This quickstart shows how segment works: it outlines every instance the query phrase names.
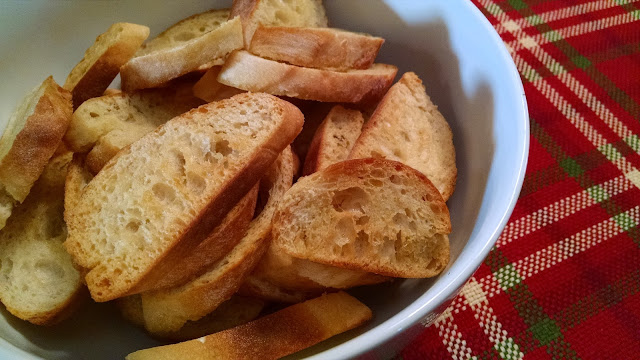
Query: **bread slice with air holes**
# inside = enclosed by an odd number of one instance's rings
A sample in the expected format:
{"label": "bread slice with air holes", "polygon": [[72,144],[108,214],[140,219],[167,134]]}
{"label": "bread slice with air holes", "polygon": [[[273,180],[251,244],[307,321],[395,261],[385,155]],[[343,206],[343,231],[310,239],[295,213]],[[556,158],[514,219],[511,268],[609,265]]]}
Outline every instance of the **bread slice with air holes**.
{"label": "bread slice with air holes", "polygon": [[128,23],[117,23],[110,26],[106,32],[98,36],[93,45],[87,49],[82,60],[72,69],[65,82],[64,87],[72,93],[74,109],[87,100],[93,97],[101,96],[119,72],[121,66],[131,58],[149,35],[149,27]]}
{"label": "bread slice with air holes", "polygon": [[448,209],[439,192],[422,173],[401,163],[389,160],[369,158],[343,161],[301,179],[291,188],[279,203],[273,221],[272,246],[292,256],[334,266],[370,272],[392,277],[419,278],[431,277],[440,273],[449,262],[449,246],[448,235],[451,229]]}
{"label": "bread slice with air holes", "polygon": [[[231,210],[217,227],[192,251],[181,256],[173,265],[175,270],[156,279],[152,273],[146,277],[144,281],[152,281],[159,287],[183,282],[190,278],[198,276],[200,272],[227,254],[240,240],[245,234],[254,212],[258,193],[258,187],[256,184]],[[65,219],[68,219],[73,209],[79,202],[85,187],[92,180],[93,176],[86,168],[83,161],[84,156],[80,154],[75,154],[67,173],[65,188]]]}
{"label": "bread slice with air holes", "polygon": [[441,193],[445,201],[452,195],[455,187],[457,172],[452,132],[447,122],[427,95],[422,82],[415,73],[407,72],[402,77],[389,91],[380,102],[369,120],[364,127],[350,154],[350,158],[380,157],[405,163],[426,175]]}
{"label": "bread slice with air holes", "polygon": [[241,17],[244,37],[244,46],[248,49],[251,43],[253,35],[259,26],[314,27],[328,27],[325,11],[321,0],[302,0],[290,1],[268,0],[234,0],[231,10],[230,18],[237,16]]}
{"label": "bread slice with air holes", "polygon": [[74,112],[66,134],[64,140],[74,152],[88,153],[86,159],[86,164],[94,175],[119,151],[134,142],[174,117],[203,104],[203,102],[192,94],[193,81],[176,81],[166,88],[148,89],[126,93],[122,92],[90,99],[85,102]]}
{"label": "bread slice with air holes", "polygon": [[141,350],[128,355],[126,360],[144,360],[148,359],[159,360],[184,358],[186,353],[191,359],[277,359],[304,349],[331,337],[361,325],[372,317],[371,309],[353,297],[343,292],[326,295],[289,307],[240,326],[211,335],[181,343]]}
{"label": "bread slice with air holes", "polygon": [[311,28],[274,26],[270,27],[260,26],[254,34],[248,51],[263,58],[289,63],[297,66],[344,71],[351,69],[367,69],[372,65],[384,40],[378,37],[331,28]]}
{"label": "bread slice with air holes", "polygon": [[311,142],[305,161],[303,174],[308,175],[314,172],[325,168],[330,165],[347,159],[355,143],[361,132],[364,121],[361,111],[355,110],[347,109],[339,105],[333,107],[327,116],[318,128]]}
{"label": "bread slice with air holes", "polygon": [[215,65],[221,65],[228,54],[235,50],[243,47],[242,28],[240,18],[229,18],[229,9],[213,10],[191,16],[173,25],[153,39],[143,45],[133,58],[121,67],[122,89],[128,92],[136,89],[156,87],[172,79],[196,70],[205,70]]}
{"label": "bread slice with air holes", "polygon": [[264,175],[260,182],[261,203],[266,201],[260,212],[250,224],[247,234],[230,253],[201,276],[183,285],[169,289],[141,293],[146,329],[152,333],[172,332],[178,330],[188,321],[196,321],[214,310],[222,303],[231,297],[238,289],[257,264],[269,245],[271,230],[271,220],[277,203],[291,186],[294,171],[293,166],[293,154],[289,146],[281,153],[276,161]]}
{"label": "bread slice with air holes", "polygon": [[0,139],[0,229],[2,229],[10,215],[15,204],[23,202],[29,193],[31,188],[60,144],[62,137],[67,129],[72,110],[70,94],[55,83],[52,77],[48,77],[43,83],[25,96],[12,114]]}
{"label": "bread slice with air holes", "polygon": [[55,157],[47,164],[40,178],[35,184],[26,200],[15,208],[5,228],[0,231],[0,300],[13,315],[38,325],[51,325],[69,317],[87,295],[81,281],[80,274],[74,267],[70,256],[65,250],[62,244],[67,235],[63,217],[64,186],[67,166],[71,159],[71,153],[66,153]]}
{"label": "bread slice with air holes", "polygon": [[373,64],[369,69],[340,72],[336,71],[301,67],[266,59],[253,55],[246,51],[236,51],[229,56],[218,76],[218,81],[223,84],[244,90],[256,92],[264,92],[272,94],[302,99],[326,102],[341,102],[350,103],[378,101],[388,91],[398,70],[395,66],[383,64]]}
{"label": "bread slice with air holes", "polygon": [[[197,321],[189,321],[181,328],[175,332],[161,333],[152,333],[151,335],[155,337],[175,341],[185,341],[208,335],[244,324],[258,317],[258,316],[264,308],[266,303],[262,300],[253,298],[234,295],[209,314]],[[135,325],[144,328],[144,318],[141,298],[140,295],[134,295],[123,298],[117,300],[117,304],[124,318]]]}
{"label": "bread slice with air holes", "polygon": [[182,255],[194,250],[211,232],[231,209],[258,181],[262,175],[302,129],[303,116],[296,107],[287,102],[266,94],[247,93],[214,103],[203,105],[173,119],[118,153],[105,166],[87,186],[79,202],[68,216],[69,237],[64,245],[79,265],[90,270],[84,278],[95,301],[105,301],[158,288],[153,280],[171,272]]}

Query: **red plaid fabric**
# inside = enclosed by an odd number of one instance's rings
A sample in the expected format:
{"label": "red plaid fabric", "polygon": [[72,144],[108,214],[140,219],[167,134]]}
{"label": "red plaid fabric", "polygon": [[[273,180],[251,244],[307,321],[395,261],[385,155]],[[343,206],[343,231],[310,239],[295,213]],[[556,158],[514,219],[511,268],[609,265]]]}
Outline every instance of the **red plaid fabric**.
{"label": "red plaid fabric", "polygon": [[521,74],[528,101],[531,125],[531,143],[527,173],[519,200],[510,221],[489,256],[446,311],[397,357],[404,360],[423,359],[640,359],[640,161],[640,1],[634,0],[526,0],[473,0],[504,40]]}

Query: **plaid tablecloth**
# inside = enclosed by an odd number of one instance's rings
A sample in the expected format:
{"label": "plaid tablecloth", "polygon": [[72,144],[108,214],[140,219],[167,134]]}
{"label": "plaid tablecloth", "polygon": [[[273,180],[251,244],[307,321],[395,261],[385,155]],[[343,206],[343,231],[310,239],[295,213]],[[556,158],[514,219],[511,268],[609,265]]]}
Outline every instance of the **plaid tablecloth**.
{"label": "plaid tablecloth", "polygon": [[403,359],[640,359],[640,8],[639,0],[472,0],[499,33],[511,53],[523,81],[530,111],[531,143],[527,173],[519,200],[509,222],[489,256],[446,311],[398,356]]}

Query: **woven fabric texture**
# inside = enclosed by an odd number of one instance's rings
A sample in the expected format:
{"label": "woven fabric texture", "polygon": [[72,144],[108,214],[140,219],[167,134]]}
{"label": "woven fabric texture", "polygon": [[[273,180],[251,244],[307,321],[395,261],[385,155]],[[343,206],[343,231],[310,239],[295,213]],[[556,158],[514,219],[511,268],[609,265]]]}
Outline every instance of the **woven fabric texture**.
{"label": "woven fabric texture", "polygon": [[530,113],[531,139],[528,167],[521,194],[511,219],[488,257],[445,312],[397,356],[402,359],[640,359],[640,8],[640,0],[557,0],[472,0],[501,36],[511,54],[523,81]]}

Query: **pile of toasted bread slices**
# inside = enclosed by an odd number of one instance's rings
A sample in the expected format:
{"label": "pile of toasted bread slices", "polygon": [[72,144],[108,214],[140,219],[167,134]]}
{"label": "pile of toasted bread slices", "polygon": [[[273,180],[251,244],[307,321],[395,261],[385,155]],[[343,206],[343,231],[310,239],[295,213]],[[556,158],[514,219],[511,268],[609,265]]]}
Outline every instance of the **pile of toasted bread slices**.
{"label": "pile of toasted bread slices", "polygon": [[[116,301],[126,319],[157,337],[174,340],[199,340],[130,354],[130,359],[151,359],[209,352],[211,358],[272,358],[286,355],[361,324],[371,317],[369,308],[340,290],[408,278],[436,277],[448,265],[451,225],[446,200],[453,194],[456,178],[455,153],[450,127],[430,99],[416,73],[405,72],[395,84],[396,66],[374,63],[384,39],[329,27],[321,0],[272,1],[264,0],[235,0],[231,9],[212,10],[185,18],[145,43],[151,30],[142,25],[118,23],[99,36],[60,88],[50,77],[25,98],[14,113],[0,142],[0,300],[12,314],[36,324],[51,324],[66,318],[88,295],[96,302]],[[278,303],[301,303],[266,316],[261,315]],[[123,90],[107,88],[119,73]]]}

